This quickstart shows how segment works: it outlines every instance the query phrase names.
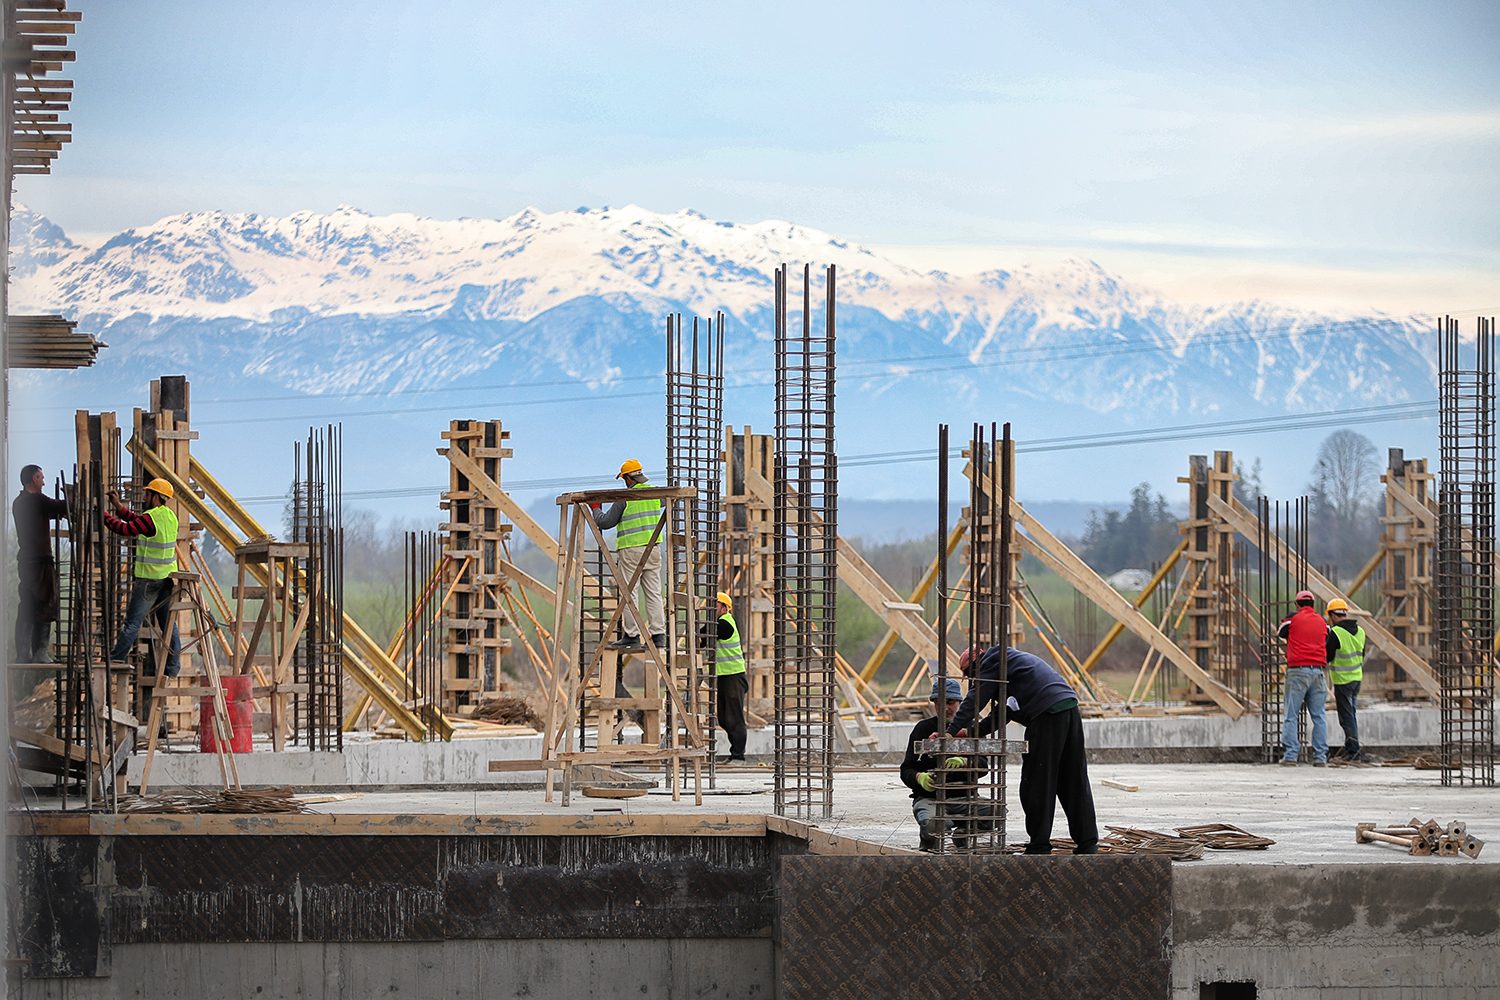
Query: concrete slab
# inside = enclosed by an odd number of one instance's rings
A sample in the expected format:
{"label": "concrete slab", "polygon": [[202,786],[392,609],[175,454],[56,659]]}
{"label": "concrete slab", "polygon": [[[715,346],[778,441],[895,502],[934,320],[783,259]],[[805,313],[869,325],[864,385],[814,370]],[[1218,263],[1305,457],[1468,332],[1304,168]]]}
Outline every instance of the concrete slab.
{"label": "concrete slab", "polygon": [[[1342,863],[1471,865],[1500,863],[1500,788],[1443,788],[1438,771],[1375,767],[1328,767],[1225,764],[1091,765],[1090,774],[1100,824],[1170,832],[1176,827],[1223,821],[1278,842],[1268,850],[1211,852],[1197,865]],[[369,793],[312,807],[326,813],[459,813],[467,815],[637,813],[743,814],[772,812],[772,774],[769,766],[720,771],[717,788],[707,790],[702,807],[693,804],[690,792],[678,803],[662,790],[635,799],[607,800],[575,796],[568,807],[561,806],[560,795],[550,804],[539,790],[394,791]],[[832,818],[811,817],[810,822],[830,831],[883,844],[915,849],[917,836],[908,793],[895,768],[837,771]],[[1355,844],[1356,822],[1399,823],[1413,817],[1466,820],[1470,834],[1490,842],[1478,859],[1415,858],[1389,846]],[[1009,840],[1024,840],[1015,770],[1008,790]],[[1100,784],[1105,777],[1141,789],[1133,794]],[[1066,836],[1065,824],[1059,812],[1055,834]]]}

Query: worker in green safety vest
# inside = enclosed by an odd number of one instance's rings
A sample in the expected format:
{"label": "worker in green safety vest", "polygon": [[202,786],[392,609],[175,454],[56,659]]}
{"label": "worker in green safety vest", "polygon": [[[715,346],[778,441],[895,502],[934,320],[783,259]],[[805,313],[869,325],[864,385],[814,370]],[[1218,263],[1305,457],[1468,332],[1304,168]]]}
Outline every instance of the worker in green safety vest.
{"label": "worker in green safety vest", "polygon": [[1344,734],[1343,758],[1348,761],[1360,761],[1364,759],[1358,738],[1357,717],[1357,697],[1362,683],[1362,667],[1366,643],[1366,632],[1349,616],[1347,603],[1342,599],[1334,599],[1326,606],[1331,623],[1327,640],[1327,650],[1339,724]]}
{"label": "worker in green safety vest", "polygon": [[745,701],[749,690],[743,646],[732,611],[732,602],[728,593],[717,593],[717,635],[710,641],[707,624],[699,631],[706,642],[713,641],[717,698],[715,713],[718,723],[729,737],[729,753],[718,758],[718,762],[744,761],[747,736],[745,717]]}
{"label": "worker in green safety vest", "polygon": [[[658,648],[666,648],[665,615],[661,582],[662,557],[660,544],[649,545],[662,515],[662,504],[658,498],[618,501],[595,519],[601,529],[616,528],[616,557],[623,580],[618,582],[621,587],[640,569],[639,587],[643,593],[646,622],[653,644]],[[608,646],[612,649],[627,651],[643,651],[646,647],[642,641],[636,616],[628,609],[622,620],[624,633]],[[632,490],[650,485],[638,460],[631,459],[623,463],[617,476]]]}
{"label": "worker in green safety vest", "polygon": [[[159,477],[146,484],[142,513],[134,513],[124,505],[118,493],[112,490],[106,495],[115,512],[104,516],[105,526],[115,533],[135,539],[134,580],[123,627],[108,657],[110,661],[124,662],[148,613],[164,635],[170,625],[171,635],[165,672],[166,676],[177,676],[180,669],[180,638],[170,611],[172,588],[170,574],[178,568],[176,545],[179,529],[178,519],[167,503],[173,496],[173,486]],[[148,657],[146,674],[155,675],[157,671],[154,652]]]}

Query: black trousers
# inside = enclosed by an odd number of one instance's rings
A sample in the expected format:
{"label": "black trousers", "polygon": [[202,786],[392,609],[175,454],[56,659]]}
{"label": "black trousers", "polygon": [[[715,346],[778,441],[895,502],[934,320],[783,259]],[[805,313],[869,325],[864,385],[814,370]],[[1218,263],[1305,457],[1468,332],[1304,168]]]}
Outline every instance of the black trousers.
{"label": "black trousers", "polygon": [[1038,716],[1025,728],[1029,749],[1023,758],[1019,792],[1028,838],[1027,854],[1051,854],[1050,841],[1056,805],[1060,802],[1067,817],[1070,837],[1075,843],[1075,854],[1089,854],[1097,852],[1098,830],[1087,770],[1081,713],[1075,707],[1066,711]]}
{"label": "black trousers", "polygon": [[744,757],[747,738],[747,731],[744,714],[745,700],[749,689],[747,673],[742,672],[717,676],[717,700],[716,713],[719,724],[729,737],[729,756]]}
{"label": "black trousers", "polygon": [[46,651],[50,636],[51,623],[58,617],[58,604],[54,563],[50,556],[45,558],[17,560],[17,614],[14,633],[16,662],[27,663],[36,662],[37,657]]}

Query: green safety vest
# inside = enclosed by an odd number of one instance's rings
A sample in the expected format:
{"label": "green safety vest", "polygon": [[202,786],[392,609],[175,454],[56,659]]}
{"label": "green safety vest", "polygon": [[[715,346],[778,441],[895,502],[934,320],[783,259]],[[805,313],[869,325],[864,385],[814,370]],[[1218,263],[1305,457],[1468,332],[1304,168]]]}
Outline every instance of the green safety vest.
{"label": "green safety vest", "polygon": [[138,536],[135,541],[135,577],[145,579],[164,579],[177,569],[177,556],[175,548],[179,527],[178,519],[168,506],[162,505],[148,511],[155,527],[155,534],[148,536]]}
{"label": "green safety vest", "polygon": [[[616,550],[647,545],[650,540],[661,514],[661,501],[654,498],[647,500],[633,500],[626,503],[622,516],[616,527],[617,535]],[[649,484],[641,483],[630,488],[648,488]]]}
{"label": "green safety vest", "polygon": [[1331,629],[1339,644],[1339,649],[1335,654],[1331,663],[1331,679],[1333,684],[1338,685],[1362,680],[1362,665],[1366,640],[1366,635],[1363,629],[1357,626],[1352,636],[1347,630],[1336,627]]}
{"label": "green safety vest", "polygon": [[720,616],[720,621],[727,621],[734,633],[728,640],[718,640],[715,653],[715,674],[719,676],[745,673],[746,665],[740,635],[731,612]]}

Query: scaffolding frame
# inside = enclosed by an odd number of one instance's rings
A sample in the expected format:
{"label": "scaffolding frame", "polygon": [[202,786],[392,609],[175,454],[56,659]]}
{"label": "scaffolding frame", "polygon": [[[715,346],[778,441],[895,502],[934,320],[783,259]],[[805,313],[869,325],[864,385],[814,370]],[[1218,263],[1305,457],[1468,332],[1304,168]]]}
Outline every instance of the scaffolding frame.
{"label": "scaffolding frame", "polygon": [[810,263],[803,266],[801,335],[791,332],[788,311],[789,269],[784,265],[775,271],[774,312],[776,439],[774,494],[774,598],[775,720],[774,810],[780,816],[831,818],[833,807],[833,763],[838,687],[836,656],[838,561],[837,510],[838,477],[834,440],[836,325],[835,311],[836,265],[828,265],[824,272],[824,313],[822,330],[815,335],[812,320],[812,272]]}
{"label": "scaffolding frame", "polygon": [[1492,786],[1494,782],[1495,495],[1494,321],[1479,318],[1472,347],[1464,344],[1456,318],[1444,317],[1438,329],[1441,452],[1434,639],[1439,686],[1442,785]]}

